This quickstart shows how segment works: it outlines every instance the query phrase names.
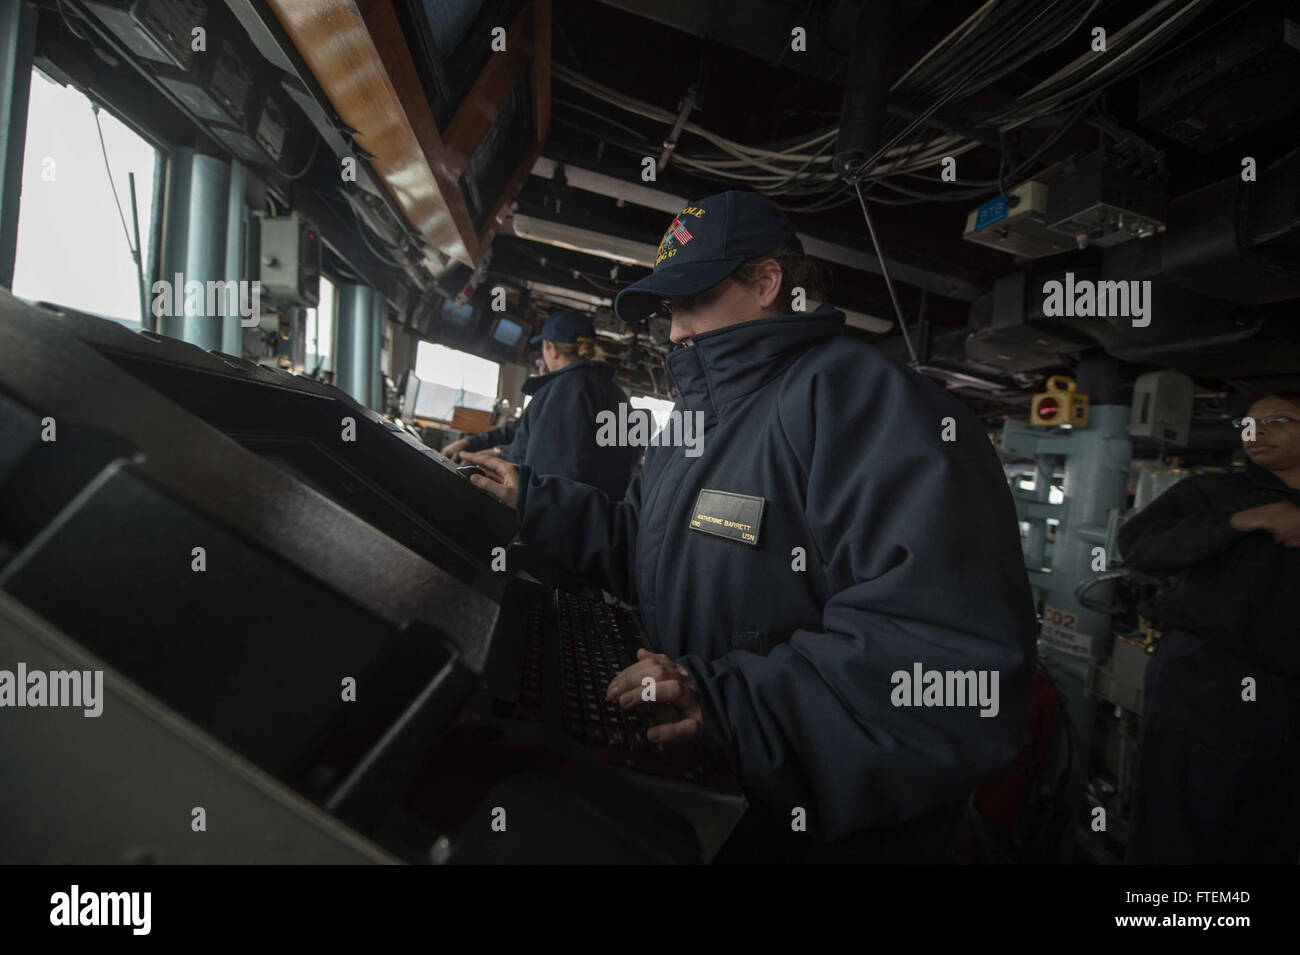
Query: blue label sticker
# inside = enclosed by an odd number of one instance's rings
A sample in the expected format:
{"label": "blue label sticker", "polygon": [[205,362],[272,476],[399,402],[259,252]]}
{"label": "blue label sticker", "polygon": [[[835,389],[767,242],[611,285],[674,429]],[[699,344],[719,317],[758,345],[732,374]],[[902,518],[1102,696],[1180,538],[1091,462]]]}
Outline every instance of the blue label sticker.
{"label": "blue label sticker", "polygon": [[976,218],[975,231],[981,230],[1007,217],[1008,211],[1005,197],[999,195],[987,201],[978,208]]}

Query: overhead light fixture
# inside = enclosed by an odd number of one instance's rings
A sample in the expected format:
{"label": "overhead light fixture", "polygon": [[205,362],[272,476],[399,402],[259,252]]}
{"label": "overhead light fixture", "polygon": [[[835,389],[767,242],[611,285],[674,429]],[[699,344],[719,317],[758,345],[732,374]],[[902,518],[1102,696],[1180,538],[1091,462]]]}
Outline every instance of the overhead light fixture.
{"label": "overhead light fixture", "polygon": [[511,223],[515,235],[521,238],[604,258],[619,262],[649,268],[653,267],[656,250],[655,246],[554,221],[516,213],[512,218]]}
{"label": "overhead light fixture", "polygon": [[611,298],[586,293],[547,283],[535,282],[530,280],[525,283],[530,292],[534,292],[539,295],[567,301],[579,304],[600,307],[609,307],[613,304]]}

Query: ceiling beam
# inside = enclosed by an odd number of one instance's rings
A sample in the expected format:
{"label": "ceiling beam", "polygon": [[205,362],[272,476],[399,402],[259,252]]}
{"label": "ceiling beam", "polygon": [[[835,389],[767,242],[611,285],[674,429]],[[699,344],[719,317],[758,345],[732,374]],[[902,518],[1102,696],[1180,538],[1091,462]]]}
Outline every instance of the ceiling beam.
{"label": "ceiling beam", "polygon": [[[672,214],[689,204],[689,198],[652,189],[627,180],[555,161],[543,156],[533,165],[532,175],[552,180],[561,164],[567,185],[581,190]],[[945,297],[962,301],[973,301],[988,290],[983,284],[971,277],[961,274],[957,268],[905,252],[892,254],[886,258],[891,277],[898,281]],[[880,261],[873,251],[801,231],[797,233],[806,253],[822,260],[876,275],[882,275]],[[599,247],[568,246],[600,255]],[[649,267],[653,262],[653,254],[648,261],[635,262]],[[628,242],[614,237],[604,237],[605,241]]]}

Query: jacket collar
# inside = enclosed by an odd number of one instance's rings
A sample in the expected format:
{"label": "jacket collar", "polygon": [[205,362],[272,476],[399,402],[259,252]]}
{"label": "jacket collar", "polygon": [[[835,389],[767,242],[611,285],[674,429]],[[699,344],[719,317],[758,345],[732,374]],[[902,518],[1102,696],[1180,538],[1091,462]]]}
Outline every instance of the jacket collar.
{"label": "jacket collar", "polygon": [[1292,495],[1300,495],[1300,489],[1293,488],[1285,483],[1271,471],[1250,461],[1246,461],[1245,472],[1257,486]]}
{"label": "jacket collar", "polygon": [[780,316],[748,321],[694,336],[692,346],[682,347],[668,355],[666,365],[688,409],[710,411],[716,416],[730,403],[756,390],[782,373],[797,356],[809,347],[841,333],[844,322],[844,314],[824,303],[811,313]]}
{"label": "jacket collar", "polygon": [[532,395],[559,376],[583,368],[589,368],[595,371],[607,374],[613,373],[613,367],[603,364],[594,364],[589,359],[583,358],[574,360],[564,367],[556,371],[529,377],[521,387],[521,393],[528,395]]}

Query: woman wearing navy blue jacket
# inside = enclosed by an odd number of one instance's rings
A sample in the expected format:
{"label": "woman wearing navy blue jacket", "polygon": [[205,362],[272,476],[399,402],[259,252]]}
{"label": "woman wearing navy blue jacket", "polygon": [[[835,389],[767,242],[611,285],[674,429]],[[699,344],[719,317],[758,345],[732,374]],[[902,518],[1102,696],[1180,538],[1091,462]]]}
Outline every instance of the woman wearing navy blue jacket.
{"label": "woman wearing navy blue jacket", "polygon": [[653,446],[622,504],[577,484],[483,455],[467,455],[491,477],[474,476],[475,485],[518,509],[522,538],[553,561],[639,606],[650,646],[611,682],[609,698],[639,706],[642,678],[649,676],[676,714],[647,735],[665,746],[706,744],[726,759],[751,801],[748,828],[726,846],[720,859],[934,861],[945,858],[970,792],[1015,756],[1028,723],[1036,626],[1012,502],[1000,463],[981,423],[943,389],[843,332],[844,315],[827,305],[800,314],[790,304],[806,261],[790,222],[757,193],[727,192],[686,207],[665,232],[653,274],[620,292],[614,307],[624,319],[670,308],[675,349],[666,362],[681,395],[674,409],[703,423],[703,447]]}
{"label": "woman wearing navy blue jacket", "polygon": [[602,445],[597,439],[599,428],[597,417],[603,410],[619,415],[619,405],[628,403],[628,396],[613,381],[613,367],[590,360],[595,357],[595,332],[592,317],[573,310],[561,310],[548,317],[540,334],[530,339],[531,344],[542,342],[545,373],[531,378],[521,387],[524,394],[533,396],[522,416],[496,429],[448,444],[441,453],[456,461],[464,451],[476,452],[500,446],[503,460],[530,467],[533,473],[559,476],[597,487],[614,500],[623,499],[639,450],[635,448]]}

